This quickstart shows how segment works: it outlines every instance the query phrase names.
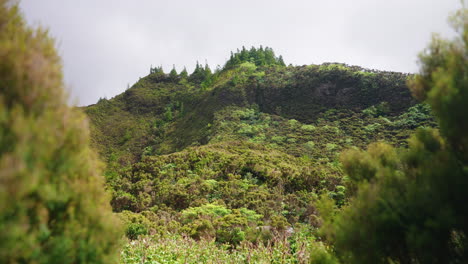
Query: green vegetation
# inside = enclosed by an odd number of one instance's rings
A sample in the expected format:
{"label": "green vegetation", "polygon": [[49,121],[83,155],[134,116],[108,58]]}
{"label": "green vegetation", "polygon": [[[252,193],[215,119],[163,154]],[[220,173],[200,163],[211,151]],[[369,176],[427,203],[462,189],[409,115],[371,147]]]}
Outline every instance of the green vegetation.
{"label": "green vegetation", "polygon": [[[345,263],[466,263],[468,259],[468,241],[466,237],[468,230],[468,212],[465,203],[468,184],[468,139],[466,131],[468,124],[467,108],[468,92],[467,84],[468,63],[465,56],[468,49],[468,10],[461,10],[453,19],[456,28],[460,35],[456,40],[448,42],[435,37],[427,51],[420,56],[422,68],[421,73],[410,82],[412,91],[417,97],[430,105],[440,124],[440,130],[427,128],[420,129],[410,138],[408,149],[396,149],[384,143],[372,144],[367,151],[353,150],[346,152],[342,157],[343,166],[350,179],[348,189],[352,190],[353,196],[347,206],[335,215],[330,207],[326,211],[327,218],[323,230],[339,255]],[[415,122],[425,111],[425,106],[409,109],[405,125]]]}
{"label": "green vegetation", "polygon": [[[272,250],[279,250],[291,257],[290,262],[299,261],[291,244],[270,244],[288,236],[300,226],[309,226],[308,236],[301,241],[315,246],[306,251],[315,252],[310,258],[318,258],[326,263],[336,263],[333,248],[322,243],[324,217],[319,212],[325,196],[331,200],[332,208],[347,208],[350,199],[357,191],[357,184],[352,184],[344,173],[339,157],[341,152],[348,148],[365,149],[371,142],[384,141],[396,147],[407,147],[407,138],[419,127],[437,127],[428,105],[419,105],[412,99],[405,83],[409,76],[397,73],[373,71],[342,64],[326,64],[319,66],[287,67],[276,64],[256,64],[254,60],[248,59],[212,73],[208,66],[197,66],[192,76],[174,78],[174,74],[153,73],[141,79],[124,93],[112,99],[100,102],[85,109],[91,120],[94,145],[107,160],[106,180],[112,195],[112,206],[125,222],[127,238],[137,241],[131,245],[144,245],[166,252],[159,254],[129,246],[126,257],[162,258],[165,253],[176,263],[186,261],[179,251],[173,248],[163,248],[149,234],[156,236],[170,245],[179,243],[188,249],[193,242],[201,246],[194,248],[198,253],[215,246],[220,258],[232,258],[232,253],[248,257],[248,249],[257,248],[263,262],[273,256]],[[225,245],[236,252],[230,253],[224,251]]]}
{"label": "green vegetation", "polygon": [[16,5],[2,0],[0,4],[0,64],[0,240],[0,263],[115,263],[121,237],[119,222],[111,211],[108,198],[105,194],[100,164],[95,153],[89,149],[89,134],[84,114],[67,106],[64,93],[60,60],[54,49],[54,43],[43,29],[31,30],[26,27]]}
{"label": "green vegetation", "polygon": [[[178,74],[174,67],[167,75],[161,67],[150,68],[150,73],[118,96],[81,109],[67,107],[64,94],[60,62],[46,31],[27,29],[15,5],[0,0],[0,117],[0,263],[116,263],[120,245],[120,263],[464,263],[468,261],[468,210],[465,204],[468,181],[468,112],[465,105],[468,100],[468,61],[468,12],[464,9],[451,19],[460,35],[454,42],[436,38],[421,56],[421,74],[414,76],[392,72],[384,72],[336,63],[304,66],[286,66],[281,56],[277,57],[271,48],[243,48],[232,54],[224,67],[212,72],[209,66],[197,64],[191,75],[185,69]],[[91,144],[107,164],[104,172]],[[85,118],[81,110],[90,118],[90,132]],[[419,102],[411,97],[410,89]]]}
{"label": "green vegetation", "polygon": [[[164,253],[128,246],[125,257],[165,259],[166,254],[174,263],[188,261],[178,249],[168,248],[156,242],[154,235],[169,245],[180,244],[197,252],[191,258],[199,257],[206,248],[215,248],[219,258],[233,258],[236,253],[243,258],[248,256],[248,249],[258,249],[259,259],[268,263],[276,249],[290,257],[286,262],[303,261],[294,254],[294,245],[289,243],[274,244],[308,226],[308,235],[301,238],[302,243],[315,246],[307,249],[309,260],[317,258],[317,263],[337,263],[333,247],[323,244],[327,220],[321,213],[325,198],[330,199],[331,209],[345,210],[359,187],[344,173],[339,154],[349,148],[364,149],[373,142],[386,141],[394,147],[407,147],[409,136],[419,127],[437,127],[429,106],[418,104],[411,96],[406,83],[408,75],[391,72],[383,72],[342,64],[329,64],[295,67],[283,65],[270,49],[255,49],[243,50],[233,55],[224,68],[212,73],[208,66],[198,64],[191,75],[177,76],[175,72],[168,74],[157,71],[141,79],[124,93],[113,98],[85,108],[92,125],[93,144],[107,161],[106,179],[108,188],[112,193],[112,206],[125,222],[127,237],[133,241],[131,245],[144,245]],[[273,54],[272,63],[254,59],[263,52]],[[227,252],[222,247],[227,247],[234,252]]]}
{"label": "green vegetation", "polygon": [[[389,141],[404,144],[411,131],[420,125],[431,126],[435,125],[430,114],[424,115],[407,124],[399,123],[397,117],[407,112],[416,102],[412,99],[405,83],[408,76],[400,73],[372,71],[372,75],[357,74],[365,70],[358,67],[341,65],[340,69],[316,66],[310,67],[287,67],[276,65],[257,66],[250,62],[244,62],[230,68],[226,68],[214,73],[205,83],[205,69],[199,65],[191,76],[204,75],[200,78],[181,78],[175,80],[168,75],[151,74],[141,79],[124,93],[109,100],[103,100],[84,109],[91,119],[93,144],[106,159],[112,158],[116,163],[128,165],[139,160],[147,147],[152,148],[152,155],[167,154],[182,150],[188,147],[207,143],[215,137],[216,117],[225,112],[232,106],[254,110],[263,115],[269,115],[275,126],[276,118],[296,120],[305,126],[304,133],[318,123],[339,128],[342,134],[352,133],[360,139],[354,140],[360,148],[373,141],[385,139],[391,134],[379,135],[379,130],[367,133],[374,138],[362,137],[362,127],[359,119],[365,119],[367,124],[382,123],[381,131],[389,131],[395,139]],[[255,134],[253,120],[238,129],[245,134]],[[374,107],[381,109],[381,113],[368,115],[363,110]],[[272,135],[286,137],[285,142],[298,142],[296,138],[286,135]],[[252,140],[262,140],[262,133],[255,135]]]}
{"label": "green vegetation", "polygon": [[260,48],[251,47],[250,51],[243,47],[235,53],[231,53],[230,59],[226,63],[224,68],[229,69],[247,62],[255,65],[256,66],[268,66],[272,65],[285,66],[284,60],[283,60],[282,56],[276,57],[274,52],[272,48],[267,47],[263,48],[261,45]]}
{"label": "green vegetation", "polygon": [[122,254],[122,263],[128,264],[139,263],[230,263],[305,263],[328,264],[338,263],[335,258],[330,252],[330,248],[320,242],[315,242],[302,235],[297,234],[291,237],[276,240],[272,243],[266,244],[253,244],[248,242],[242,243],[235,249],[231,249],[228,245],[220,245],[208,240],[203,240],[195,241],[189,238],[178,235],[174,235],[163,237],[158,236],[144,237],[130,243],[124,247]]}
{"label": "green vegetation", "polygon": [[[235,221],[239,230],[246,233],[257,230],[259,226],[268,225],[281,230],[285,227],[274,227],[274,217],[282,217],[287,225],[299,222],[310,222],[314,217],[312,203],[317,195],[315,193],[332,185],[331,181],[340,180],[330,176],[330,179],[321,177],[318,171],[309,167],[308,163],[299,158],[252,143],[241,143],[227,142],[220,144],[212,144],[207,146],[192,148],[171,155],[148,157],[113,178],[111,187],[115,190],[113,202],[114,210],[131,210],[137,212],[158,213],[150,217],[157,218],[161,214],[171,215],[159,221],[159,226],[152,229],[163,231],[169,225],[172,229],[176,221],[182,228],[193,228],[195,219],[187,218],[187,214],[195,212],[201,218],[197,220],[209,222],[209,226],[204,227],[212,230],[204,236],[215,237],[211,226],[229,225],[223,221]],[[200,237],[195,231],[189,231],[191,237]],[[251,232],[251,240],[257,240],[256,232]],[[131,171],[131,178],[127,177],[127,171]]]}

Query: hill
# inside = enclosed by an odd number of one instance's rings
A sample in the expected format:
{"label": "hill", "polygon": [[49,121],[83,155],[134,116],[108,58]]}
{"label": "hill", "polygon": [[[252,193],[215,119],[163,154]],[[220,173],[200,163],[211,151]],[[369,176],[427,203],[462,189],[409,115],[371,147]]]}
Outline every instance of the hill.
{"label": "hill", "polygon": [[312,228],[320,225],[317,209],[317,199],[322,192],[332,197],[338,207],[345,203],[347,196],[346,183],[338,157],[342,150],[350,148],[364,149],[370,142],[385,141],[397,147],[406,147],[408,136],[419,126],[432,127],[436,124],[427,105],[419,104],[413,99],[406,84],[411,75],[394,72],[379,71],[336,63],[302,66],[285,66],[282,57],[276,57],[272,49],[263,47],[241,50],[232,54],[225,66],[213,73],[209,67],[198,64],[190,76],[185,70],[179,74],[173,69],[168,75],[159,68],[151,68],[149,75],[141,79],[125,92],[111,99],[102,99],[96,104],[84,108],[91,121],[92,143],[109,165],[106,174],[108,186],[113,193],[112,206],[128,222],[127,233],[130,237],[149,232],[187,234],[196,239],[207,237],[235,245],[245,240],[253,242],[268,241],[276,234],[283,234],[290,226],[305,225]]}

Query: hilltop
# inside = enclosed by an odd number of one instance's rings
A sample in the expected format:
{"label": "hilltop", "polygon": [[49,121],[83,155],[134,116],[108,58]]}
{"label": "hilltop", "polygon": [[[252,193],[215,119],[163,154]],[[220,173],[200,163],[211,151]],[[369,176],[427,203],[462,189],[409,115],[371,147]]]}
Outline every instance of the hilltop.
{"label": "hilltop", "polygon": [[[419,126],[432,127],[436,125],[429,107],[414,100],[406,84],[411,75],[400,73],[374,70],[337,63],[301,66],[286,66],[281,56],[277,57],[271,48],[243,49],[231,55],[224,67],[212,72],[208,65],[197,65],[193,73],[171,71],[168,75],[159,67],[150,69],[150,73],[123,93],[111,99],[102,99],[96,104],[84,108],[91,121],[91,132],[93,145],[107,163],[107,184],[113,194],[112,206],[128,222],[127,233],[130,237],[150,232],[188,233],[192,238],[211,237],[217,241],[236,244],[242,241],[268,241],[275,234],[280,234],[290,226],[305,225],[317,228],[320,224],[316,206],[319,195],[324,192],[334,199],[337,206],[344,204],[347,198],[347,187],[339,159],[340,152],[350,148],[365,149],[369,143],[380,141],[388,142],[397,147],[406,147],[409,135]],[[267,235],[261,226],[273,227]]]}

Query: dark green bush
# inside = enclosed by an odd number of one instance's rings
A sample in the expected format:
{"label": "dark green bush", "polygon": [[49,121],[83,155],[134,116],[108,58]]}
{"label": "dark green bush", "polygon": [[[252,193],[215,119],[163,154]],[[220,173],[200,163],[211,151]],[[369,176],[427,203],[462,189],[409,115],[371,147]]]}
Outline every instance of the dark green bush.
{"label": "dark green bush", "polygon": [[[422,67],[421,73],[410,82],[413,92],[417,97],[430,105],[440,125],[440,130],[424,128],[418,130],[410,139],[408,149],[397,150],[390,145],[381,143],[370,145],[367,151],[352,150],[345,153],[342,158],[344,168],[350,179],[349,191],[354,195],[349,204],[334,218],[333,209],[323,210],[326,221],[322,228],[345,263],[468,263],[468,209],[466,203],[468,184],[468,61],[466,57],[468,49],[468,10],[462,9],[453,19],[460,35],[452,42],[434,38],[428,49],[420,57]],[[411,125],[413,120],[424,119],[428,116],[424,106],[419,106],[410,110],[402,125]]]}
{"label": "dark green bush", "polygon": [[138,223],[131,223],[127,225],[126,230],[126,235],[128,238],[133,240],[138,238],[138,236],[148,234],[148,230],[146,226],[144,224]]}

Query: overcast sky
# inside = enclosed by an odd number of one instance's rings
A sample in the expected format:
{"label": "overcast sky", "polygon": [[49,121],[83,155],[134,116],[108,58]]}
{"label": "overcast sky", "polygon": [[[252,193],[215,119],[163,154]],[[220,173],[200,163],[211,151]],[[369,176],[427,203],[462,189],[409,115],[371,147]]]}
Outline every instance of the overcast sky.
{"label": "overcast sky", "polygon": [[65,80],[74,102],[83,105],[93,104],[101,97],[110,98],[124,91],[130,85],[149,73],[150,66],[162,65],[167,73],[174,63],[179,72],[185,65],[190,72],[197,61],[206,62],[213,68],[224,63],[231,51],[244,46],[270,46],[279,55],[283,55],[285,62],[295,65],[318,64],[325,62],[339,62],[371,68],[404,72],[417,72],[417,54],[428,44],[432,31],[450,37],[453,33],[447,23],[447,16],[461,6],[458,0],[257,0],[94,0],[22,0],[20,5],[29,24],[47,26],[55,40],[64,63]]}

